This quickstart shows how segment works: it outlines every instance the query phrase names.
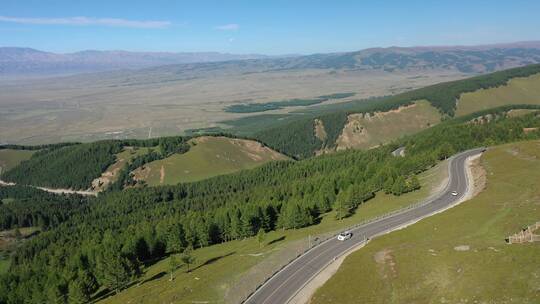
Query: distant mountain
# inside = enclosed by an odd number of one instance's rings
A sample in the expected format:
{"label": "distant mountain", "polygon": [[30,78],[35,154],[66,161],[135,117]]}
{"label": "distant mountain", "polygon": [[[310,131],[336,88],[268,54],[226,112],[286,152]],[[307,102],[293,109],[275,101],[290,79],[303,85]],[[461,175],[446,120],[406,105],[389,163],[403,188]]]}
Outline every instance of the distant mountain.
{"label": "distant mountain", "polygon": [[223,62],[203,62],[167,65],[152,67],[126,73],[115,73],[99,77],[116,77],[125,79],[125,84],[131,85],[151,82],[166,82],[220,76],[244,75],[279,71],[286,72],[302,71],[316,69],[334,71],[351,71],[359,73],[373,71],[414,73],[422,76],[430,71],[460,74],[464,76],[474,75],[533,64],[540,63],[540,41],[538,42],[527,42],[472,46],[434,46],[373,48],[352,52],[316,54],[310,55],[239,60],[232,60]]}
{"label": "distant mountain", "polygon": [[283,70],[316,69],[357,70],[383,70],[388,72],[409,70],[452,70],[467,74],[483,73],[531,64],[540,63],[540,41],[538,42],[528,42],[472,46],[403,47],[373,48],[352,52],[317,54],[302,56],[275,58],[269,58],[239,61],[186,64],[156,68],[165,72],[169,71],[176,75],[209,72],[228,73],[232,71],[240,71],[244,73]]}
{"label": "distant mountain", "polygon": [[28,48],[4,47],[0,49],[0,76],[49,76],[128,69],[143,69],[142,73],[172,74],[175,79],[199,77],[209,75],[263,72],[281,70],[321,69],[348,70],[383,70],[389,72],[397,71],[450,70],[466,74],[485,73],[540,62],[540,41],[470,46],[430,46],[373,48],[350,52],[304,55],[270,56],[255,54],[242,55],[211,52],[178,53],[156,52],[100,51],[91,50],[65,54],[50,53]]}
{"label": "distant mountain", "polygon": [[186,52],[182,53],[150,52],[104,51],[88,50],[74,53],[60,54],[42,51],[29,48],[9,47],[0,47],[0,76],[39,76],[75,74],[89,72],[97,72],[124,69],[137,69],[163,65],[202,62],[209,62],[237,60],[269,58],[269,56],[254,54],[241,55],[213,52]]}

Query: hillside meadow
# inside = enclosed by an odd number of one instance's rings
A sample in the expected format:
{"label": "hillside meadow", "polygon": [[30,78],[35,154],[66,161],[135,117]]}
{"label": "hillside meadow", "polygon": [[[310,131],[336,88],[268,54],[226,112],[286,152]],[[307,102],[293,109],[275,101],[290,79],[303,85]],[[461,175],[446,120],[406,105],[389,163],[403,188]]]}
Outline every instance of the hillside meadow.
{"label": "hillside meadow", "polygon": [[474,92],[464,93],[461,95],[457,104],[456,116],[460,116],[487,109],[499,106],[515,104],[540,104],[540,74],[536,74],[528,77],[520,77],[509,80],[507,84],[495,88],[481,89]]}
{"label": "hillside meadow", "polygon": [[7,171],[16,166],[23,161],[29,159],[35,151],[27,150],[2,149],[0,152],[0,173]]}
{"label": "hillside meadow", "polygon": [[230,173],[245,169],[249,169],[261,165],[270,161],[287,160],[287,157],[266,147],[255,141],[223,137],[212,137],[203,136],[194,139],[190,141],[191,147],[189,151],[183,154],[174,154],[164,159],[151,162],[133,171],[135,179],[145,181],[148,185],[153,186],[165,184],[170,185],[182,182],[189,182],[196,181],[211,177]]}
{"label": "hillside meadow", "polygon": [[538,292],[540,288],[540,247],[538,243],[506,245],[505,238],[540,220],[540,141],[532,141],[498,146],[490,149],[482,156],[481,163],[486,172],[487,180],[485,190],[476,197],[443,213],[433,216],[405,229],[375,239],[362,249],[348,256],[336,274],[322,287],[318,290],[311,300],[312,304],[334,303],[538,303],[540,299]]}

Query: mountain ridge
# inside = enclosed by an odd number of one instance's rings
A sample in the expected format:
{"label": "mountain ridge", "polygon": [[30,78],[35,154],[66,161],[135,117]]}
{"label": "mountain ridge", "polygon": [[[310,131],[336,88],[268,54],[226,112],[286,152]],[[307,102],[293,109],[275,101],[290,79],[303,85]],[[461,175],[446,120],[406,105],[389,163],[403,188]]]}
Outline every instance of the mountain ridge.
{"label": "mountain ridge", "polygon": [[125,69],[137,69],[170,64],[239,60],[262,58],[266,58],[271,56],[256,54],[235,54],[215,52],[136,52],[121,50],[86,50],[70,53],[54,53],[26,47],[0,47],[0,74],[9,75],[64,75]]}
{"label": "mountain ridge", "polygon": [[291,54],[273,56],[260,54],[235,54],[215,52],[137,52],[122,50],[85,50],[69,53],[54,53],[26,47],[0,47],[0,76],[52,76],[131,69],[153,69],[162,67],[166,70],[171,69],[181,74],[194,71],[239,70],[244,73],[298,69],[345,69],[366,70],[379,69],[389,71],[409,69],[453,69],[465,73],[481,73],[540,62],[540,41],[525,41],[521,42],[463,46],[419,46],[403,47],[397,46],[368,48],[354,51],[321,53],[303,55]]}

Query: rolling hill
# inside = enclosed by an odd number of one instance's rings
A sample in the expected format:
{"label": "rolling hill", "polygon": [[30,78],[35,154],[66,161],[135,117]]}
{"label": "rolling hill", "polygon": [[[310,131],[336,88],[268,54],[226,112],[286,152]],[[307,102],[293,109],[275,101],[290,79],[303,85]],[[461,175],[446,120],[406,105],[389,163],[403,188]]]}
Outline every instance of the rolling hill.
{"label": "rolling hill", "polygon": [[456,116],[464,115],[498,106],[521,104],[531,104],[540,105],[540,74],[536,74],[528,77],[518,77],[509,80],[507,84],[494,88],[481,89],[475,92],[465,93],[461,95],[457,103]]}
{"label": "rolling hill", "polygon": [[19,164],[23,161],[29,159],[35,151],[25,150],[4,149],[0,149],[0,175],[5,172],[13,168]]}
{"label": "rolling hill", "polygon": [[181,182],[189,182],[196,181],[219,175],[227,174],[241,170],[254,168],[270,161],[287,160],[287,157],[268,148],[263,146],[257,142],[248,140],[223,137],[209,137],[203,136],[190,140],[192,146],[189,151],[183,154],[175,154],[166,158],[148,163],[141,167],[133,171],[134,179],[138,181],[143,181],[150,186],[163,185],[170,185],[177,184]]}

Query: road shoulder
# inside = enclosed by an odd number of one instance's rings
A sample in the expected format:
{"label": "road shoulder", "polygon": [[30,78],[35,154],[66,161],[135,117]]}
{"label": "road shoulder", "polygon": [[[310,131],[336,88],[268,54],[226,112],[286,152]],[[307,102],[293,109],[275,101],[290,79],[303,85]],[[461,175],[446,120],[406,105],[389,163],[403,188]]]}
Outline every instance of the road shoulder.
{"label": "road shoulder", "polygon": [[[425,218],[447,210],[458,205],[463,202],[469,200],[481,192],[485,184],[485,176],[484,169],[481,167],[480,160],[482,154],[478,154],[470,157],[469,156],[465,162],[466,168],[466,174],[468,182],[468,186],[467,191],[460,200],[453,204],[432,214],[426,216],[413,222],[410,222],[398,227],[384,233],[385,234],[398,230],[403,229]],[[348,251],[329,264],[306,284],[294,297],[289,300],[288,304],[304,304],[309,303],[309,301],[318,288],[328,281],[337,271],[345,259],[351,254],[364,247],[367,243],[362,243]],[[444,185],[449,180],[445,179],[443,182]],[[444,186],[439,188],[444,189]]]}

